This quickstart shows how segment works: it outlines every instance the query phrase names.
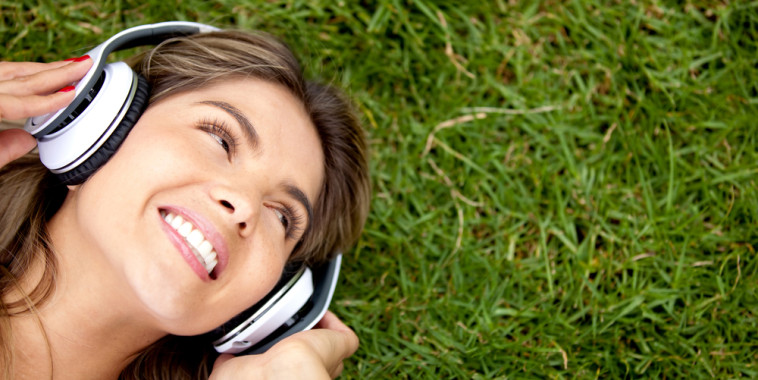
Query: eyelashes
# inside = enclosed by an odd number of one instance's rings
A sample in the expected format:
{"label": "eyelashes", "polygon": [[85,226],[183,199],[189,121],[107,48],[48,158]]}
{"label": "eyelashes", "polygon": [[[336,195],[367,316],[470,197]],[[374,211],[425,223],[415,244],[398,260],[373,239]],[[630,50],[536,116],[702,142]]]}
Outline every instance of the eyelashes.
{"label": "eyelashes", "polygon": [[198,128],[204,131],[213,137],[225,151],[229,157],[233,156],[235,154],[238,143],[237,142],[238,140],[227,124],[223,121],[218,119],[203,119],[196,124]]}
{"label": "eyelashes", "polygon": [[280,219],[280,220],[285,229],[285,237],[288,239],[294,238],[298,233],[303,230],[303,218],[302,214],[298,213],[296,209],[285,203],[282,208],[276,210],[283,216]]}

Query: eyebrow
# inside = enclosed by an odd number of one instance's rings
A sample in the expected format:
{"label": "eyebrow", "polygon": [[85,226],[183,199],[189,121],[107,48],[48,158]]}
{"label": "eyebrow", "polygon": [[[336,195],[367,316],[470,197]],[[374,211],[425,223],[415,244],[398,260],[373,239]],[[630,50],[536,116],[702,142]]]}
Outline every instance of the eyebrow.
{"label": "eyebrow", "polygon": [[258,147],[260,139],[253,125],[243,112],[229,103],[223,101],[209,100],[197,102],[199,103],[214,106],[221,109],[234,117],[241,126],[246,138],[255,150]]}
{"label": "eyebrow", "polygon": [[296,200],[305,208],[307,215],[307,224],[304,229],[305,232],[310,229],[313,213],[312,206],[305,193],[296,186],[291,184],[285,184],[285,191]]}

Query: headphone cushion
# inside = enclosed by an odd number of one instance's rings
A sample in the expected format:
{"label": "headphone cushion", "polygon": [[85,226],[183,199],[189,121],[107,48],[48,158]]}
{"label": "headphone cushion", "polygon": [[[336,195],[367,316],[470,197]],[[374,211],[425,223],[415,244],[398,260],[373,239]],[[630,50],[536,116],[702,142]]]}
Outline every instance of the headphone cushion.
{"label": "headphone cushion", "polygon": [[150,93],[150,87],[146,79],[142,76],[135,73],[138,82],[136,90],[131,103],[120,123],[102,145],[86,160],[80,165],[73,169],[63,173],[56,174],[57,178],[65,185],[75,185],[83,183],[113,156],[139,119],[148,104]]}

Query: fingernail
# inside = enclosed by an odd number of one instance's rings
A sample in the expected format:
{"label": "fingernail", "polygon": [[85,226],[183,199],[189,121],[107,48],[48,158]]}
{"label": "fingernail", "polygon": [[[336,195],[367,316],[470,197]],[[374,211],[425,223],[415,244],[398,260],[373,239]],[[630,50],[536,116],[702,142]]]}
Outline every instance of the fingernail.
{"label": "fingernail", "polygon": [[75,89],[75,86],[67,86],[59,90],[57,91],[59,92],[67,92],[71,91]]}
{"label": "fingernail", "polygon": [[89,59],[90,59],[90,56],[88,55],[84,55],[84,56],[73,58],[69,58],[64,60],[64,61],[79,62]]}

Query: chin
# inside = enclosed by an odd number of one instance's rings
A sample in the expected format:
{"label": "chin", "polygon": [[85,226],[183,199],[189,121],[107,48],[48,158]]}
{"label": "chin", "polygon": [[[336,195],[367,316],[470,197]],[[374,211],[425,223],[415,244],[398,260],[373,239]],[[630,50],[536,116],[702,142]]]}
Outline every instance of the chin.
{"label": "chin", "polygon": [[217,313],[210,313],[214,308],[209,306],[194,294],[161,292],[156,292],[154,287],[137,295],[146,311],[151,324],[155,326],[160,330],[168,334],[185,336],[198,335],[210,330],[222,324],[225,320]]}

